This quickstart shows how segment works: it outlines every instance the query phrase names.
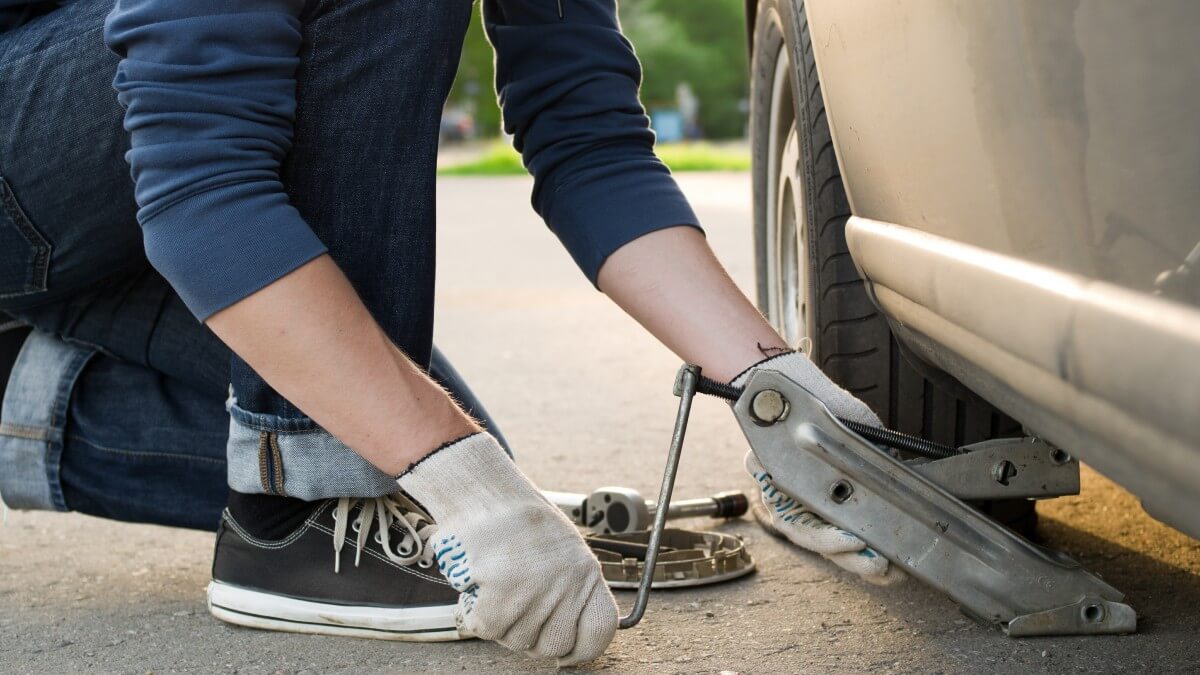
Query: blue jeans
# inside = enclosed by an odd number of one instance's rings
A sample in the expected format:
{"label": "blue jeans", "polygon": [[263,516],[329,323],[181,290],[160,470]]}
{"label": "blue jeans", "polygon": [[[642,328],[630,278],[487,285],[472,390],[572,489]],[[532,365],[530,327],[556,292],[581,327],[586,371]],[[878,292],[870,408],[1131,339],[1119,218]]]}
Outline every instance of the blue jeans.
{"label": "blue jeans", "polygon": [[[0,35],[0,219],[0,310],[35,328],[10,375],[0,419],[0,495],[13,508],[71,509],[110,518],[200,528],[215,528],[228,486],[237,490],[315,499],[342,496],[378,496],[396,490],[394,479],[372,467],[278,394],[189,314],[175,293],[145,260],[125,151],[129,147],[111,82],[118,59],[102,43],[102,24],[112,0],[75,0]],[[377,321],[407,355],[433,373],[486,424],[486,413],[432,344],[435,259],[434,185],[440,113],[455,72],[472,0],[310,0],[305,10],[294,144],[281,175],[291,199],[348,277]]]}

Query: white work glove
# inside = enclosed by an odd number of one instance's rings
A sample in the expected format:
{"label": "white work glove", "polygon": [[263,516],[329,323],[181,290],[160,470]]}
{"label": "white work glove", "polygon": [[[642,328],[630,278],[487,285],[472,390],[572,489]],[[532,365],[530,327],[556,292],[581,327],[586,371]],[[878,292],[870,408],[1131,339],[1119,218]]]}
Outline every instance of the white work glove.
{"label": "white work glove", "polygon": [[792,351],[768,358],[752,366],[733,379],[730,384],[738,388],[744,387],[755,370],[770,370],[778,372],[804,387],[823,403],[835,416],[873,426],[883,427],[881,420],[866,404],[832,381],[802,352]]}
{"label": "white work glove", "polygon": [[[745,458],[745,466],[760,488],[760,495],[775,528],[795,545],[820,554],[842,568],[853,573],[874,584],[889,585],[904,578],[904,574],[853,534],[835,526],[806,508],[799,499],[780,490],[753,452],[749,451]],[[875,426],[882,426],[880,419],[867,405],[833,382],[801,352],[789,352],[762,361],[736,377],[730,384],[742,388],[755,370],[766,369],[778,372],[806,388],[825,404],[835,416]]]}
{"label": "white work glove", "polygon": [[438,532],[429,539],[439,568],[459,593],[458,618],[460,626],[476,636],[537,657],[557,657],[560,667],[583,663],[599,657],[611,642],[617,627],[617,606],[602,576],[600,565],[572,523],[524,476],[491,435],[481,432],[454,442],[423,459],[398,479],[401,488],[423,505],[437,523]]}

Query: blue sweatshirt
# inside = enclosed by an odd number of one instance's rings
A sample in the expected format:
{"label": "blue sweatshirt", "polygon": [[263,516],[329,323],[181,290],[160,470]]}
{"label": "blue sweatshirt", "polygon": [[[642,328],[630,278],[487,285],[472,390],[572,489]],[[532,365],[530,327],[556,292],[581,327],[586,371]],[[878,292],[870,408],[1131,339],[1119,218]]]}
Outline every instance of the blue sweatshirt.
{"label": "blue sweatshirt", "polygon": [[[291,145],[303,0],[118,0],[105,25],[105,42],[122,57],[114,82],[131,138],[130,162],[147,256],[201,320],[258,290],[324,252],[325,248],[289,201],[280,180],[280,166]],[[641,71],[632,47],[620,33],[614,0],[565,0],[568,10],[561,20],[554,1],[484,0],[485,27],[496,51],[496,86],[508,130],[535,180],[531,202],[593,283],[604,260],[620,246],[650,231],[677,225],[699,224],[666,167],[653,154],[653,136],[638,98]],[[10,8],[24,3],[0,0]]]}

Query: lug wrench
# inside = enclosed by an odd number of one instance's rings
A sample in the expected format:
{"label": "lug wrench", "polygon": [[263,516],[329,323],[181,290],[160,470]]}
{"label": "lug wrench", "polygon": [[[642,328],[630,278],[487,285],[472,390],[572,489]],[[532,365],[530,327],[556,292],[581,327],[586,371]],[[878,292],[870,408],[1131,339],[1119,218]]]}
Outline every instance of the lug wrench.
{"label": "lug wrench", "polygon": [[[576,524],[599,534],[621,534],[648,530],[652,525],[656,504],[646,499],[635,490],[623,487],[602,487],[588,494],[543,491],[544,495]],[[704,498],[672,501],[668,511],[668,520],[704,517],[727,519],[740,517],[749,511],[749,500],[742,491],[726,491]]]}

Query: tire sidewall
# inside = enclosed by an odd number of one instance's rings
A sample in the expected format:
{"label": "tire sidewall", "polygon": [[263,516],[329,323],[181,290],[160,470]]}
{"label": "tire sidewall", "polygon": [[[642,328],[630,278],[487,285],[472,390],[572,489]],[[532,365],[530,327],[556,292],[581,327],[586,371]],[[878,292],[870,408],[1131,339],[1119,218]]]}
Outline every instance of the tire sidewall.
{"label": "tire sidewall", "polygon": [[[769,314],[769,296],[767,274],[770,251],[767,228],[768,215],[774,204],[768,204],[770,165],[775,161],[770,144],[769,127],[776,54],[784,42],[787,33],[785,27],[790,24],[792,12],[790,0],[763,0],[759,3],[754,30],[751,64],[751,98],[750,109],[755,263],[756,267],[756,298],[759,310],[765,315]],[[794,88],[796,76],[791,74]]]}
{"label": "tire sidewall", "polygon": [[[772,89],[776,67],[775,58],[782,45],[787,44],[791,66],[788,75],[796,119],[800,166],[779,168],[781,172],[790,170],[802,184],[803,226],[797,236],[804,236],[809,280],[805,305],[812,318],[808,323],[820,327],[820,306],[814,301],[819,289],[819,280],[816,275],[818,244],[815,237],[815,223],[819,222],[814,201],[808,198],[815,190],[810,113],[802,94],[810,89],[806,69],[795,65],[804,63],[806,42],[803,36],[804,4],[802,0],[762,0],[757,11],[752,59],[751,137],[757,305],[760,311],[769,316],[769,257],[771,253],[768,236],[775,234],[767,231],[768,213],[777,206],[768,202],[771,163],[777,160],[771,152],[769,131]],[[808,334],[812,344],[811,358],[819,358],[821,351],[817,334]]]}

